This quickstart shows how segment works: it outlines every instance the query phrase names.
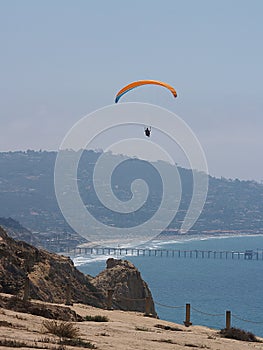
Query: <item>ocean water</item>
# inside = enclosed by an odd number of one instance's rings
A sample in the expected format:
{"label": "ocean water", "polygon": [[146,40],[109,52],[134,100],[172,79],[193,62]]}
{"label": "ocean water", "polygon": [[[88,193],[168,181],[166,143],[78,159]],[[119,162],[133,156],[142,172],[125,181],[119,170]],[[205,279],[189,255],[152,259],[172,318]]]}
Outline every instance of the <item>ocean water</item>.
{"label": "ocean water", "polygon": [[[202,325],[218,329],[225,328],[225,311],[230,310],[232,314],[231,325],[254,333],[259,336],[263,337],[263,260],[226,259],[188,258],[181,257],[139,256],[129,256],[124,258],[130,260],[140,271],[143,278],[148,284],[156,304],[156,309],[160,318],[182,324],[185,319],[185,303],[191,303],[191,322],[195,325]],[[177,242],[159,242],[151,245],[159,248],[169,249],[227,251],[263,250],[263,236],[243,236],[241,237],[226,237],[188,240]],[[75,263],[81,271],[94,276],[105,268],[105,258],[97,257],[92,259],[85,257],[75,258]]]}

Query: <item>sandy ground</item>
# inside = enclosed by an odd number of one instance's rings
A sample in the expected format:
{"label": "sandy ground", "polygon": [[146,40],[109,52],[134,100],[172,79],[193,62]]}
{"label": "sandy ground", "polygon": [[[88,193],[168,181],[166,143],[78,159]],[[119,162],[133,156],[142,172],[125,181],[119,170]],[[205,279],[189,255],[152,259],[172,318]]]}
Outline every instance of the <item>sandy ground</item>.
{"label": "sandy ground", "polygon": [[[97,349],[131,350],[139,349],[144,350],[189,349],[234,350],[259,349],[263,350],[263,343],[252,343],[222,338],[218,335],[218,331],[200,326],[194,326],[188,327],[144,316],[143,314],[135,312],[113,311],[99,309],[85,305],[75,304],[71,307],[79,314],[83,316],[92,315],[108,316],[109,322],[93,322],[87,321],[74,323],[75,326],[79,328],[81,339],[88,341],[95,345]],[[67,345],[62,347],[58,344],[59,338],[45,331],[43,324],[45,318],[24,313],[20,313],[0,308],[0,340],[13,340],[26,343],[28,345],[18,348],[28,350],[30,345],[30,349],[49,349],[58,350],[83,349],[82,347],[76,346],[72,347]],[[174,331],[161,329],[156,327],[157,323],[159,325],[168,325],[179,329]],[[14,346],[0,346],[3,350],[14,349]]]}

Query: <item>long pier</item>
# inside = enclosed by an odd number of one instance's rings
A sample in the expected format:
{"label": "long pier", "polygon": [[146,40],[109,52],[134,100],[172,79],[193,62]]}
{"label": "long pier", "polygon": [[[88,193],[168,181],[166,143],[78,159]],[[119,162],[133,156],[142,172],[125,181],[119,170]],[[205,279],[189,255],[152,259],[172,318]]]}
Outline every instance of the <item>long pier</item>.
{"label": "long pier", "polygon": [[95,255],[120,257],[125,256],[166,257],[189,258],[198,259],[196,258],[207,259],[234,259],[238,260],[242,259],[249,260],[263,260],[263,250],[256,250],[234,251],[224,251],[202,250],[177,250],[165,249],[123,248],[119,248],[87,247],[78,247],[68,251],[68,254],[72,256],[87,255]]}

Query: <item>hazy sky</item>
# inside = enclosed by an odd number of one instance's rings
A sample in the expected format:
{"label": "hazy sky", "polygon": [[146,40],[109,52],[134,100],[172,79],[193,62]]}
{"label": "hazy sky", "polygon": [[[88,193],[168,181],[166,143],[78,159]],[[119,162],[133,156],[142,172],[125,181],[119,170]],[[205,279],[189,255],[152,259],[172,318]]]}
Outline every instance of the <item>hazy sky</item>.
{"label": "hazy sky", "polygon": [[0,42],[1,46],[0,65],[0,118],[1,126],[0,151],[35,149],[57,150],[65,134],[80,118],[96,109],[113,103],[116,92],[127,83],[140,79],[157,79],[168,82],[178,90],[178,98],[174,100],[160,88],[146,89],[141,88],[140,92],[130,93],[123,101],[134,101],[155,102],[173,111],[187,122],[199,139],[205,151],[211,175],[220,177],[262,180],[263,176],[262,150],[263,146],[263,100],[262,96],[263,66],[263,1],[224,0],[218,1],[135,0],[131,1],[119,0],[85,0],[40,0],[0,0]]}

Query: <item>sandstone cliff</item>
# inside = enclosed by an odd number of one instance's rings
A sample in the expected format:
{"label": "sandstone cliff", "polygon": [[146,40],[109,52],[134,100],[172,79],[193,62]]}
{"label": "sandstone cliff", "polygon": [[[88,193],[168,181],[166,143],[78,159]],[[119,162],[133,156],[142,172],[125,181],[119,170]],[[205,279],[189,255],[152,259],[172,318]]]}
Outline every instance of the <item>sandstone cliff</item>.
{"label": "sandstone cliff", "polygon": [[149,306],[148,312],[155,316],[156,314],[152,296],[147,284],[142,278],[140,273],[131,262],[124,260],[119,260],[111,258],[107,260],[107,268],[94,278],[92,282],[96,287],[105,291],[106,290],[113,289],[113,305],[123,310],[144,311],[145,309],[145,300],[148,296]]}
{"label": "sandstone cliff", "polygon": [[37,299],[44,301],[62,303],[66,301],[66,292],[67,284],[70,284],[72,301],[101,307],[105,307],[105,299],[102,293],[91,284],[92,277],[83,274],[75,268],[72,261],[67,257],[62,256],[50,253],[44,250],[38,249],[22,241],[16,241],[6,235],[4,230],[0,228],[0,292],[22,296],[26,277],[28,274],[30,289],[30,298]]}
{"label": "sandstone cliff", "polygon": [[7,235],[5,231],[0,226],[0,293],[5,293],[23,297],[25,283],[27,276],[29,282],[30,298],[55,303],[64,303],[66,299],[67,290],[70,289],[71,298],[72,303],[81,303],[104,308],[108,306],[108,290],[113,289],[113,308],[118,309],[145,312],[145,301],[147,296],[148,312],[155,315],[154,305],[150,291],[147,285],[134,265],[127,261],[108,259],[107,264],[107,268],[95,277],[89,275],[85,275],[75,268],[73,262],[67,257],[51,253],[41,249],[38,249],[22,241],[16,241]]}

